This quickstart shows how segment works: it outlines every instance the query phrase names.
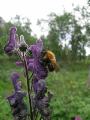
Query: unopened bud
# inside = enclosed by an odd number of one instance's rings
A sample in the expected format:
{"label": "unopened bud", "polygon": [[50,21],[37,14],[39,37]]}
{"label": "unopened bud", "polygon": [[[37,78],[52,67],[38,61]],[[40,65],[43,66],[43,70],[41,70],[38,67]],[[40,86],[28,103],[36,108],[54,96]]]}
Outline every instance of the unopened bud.
{"label": "unopened bud", "polygon": [[22,36],[21,34],[20,39],[20,44],[26,44],[23,34]]}
{"label": "unopened bud", "polygon": [[27,44],[26,43],[23,35],[21,35],[20,38],[20,48],[19,46],[20,51],[25,52],[27,48]]}

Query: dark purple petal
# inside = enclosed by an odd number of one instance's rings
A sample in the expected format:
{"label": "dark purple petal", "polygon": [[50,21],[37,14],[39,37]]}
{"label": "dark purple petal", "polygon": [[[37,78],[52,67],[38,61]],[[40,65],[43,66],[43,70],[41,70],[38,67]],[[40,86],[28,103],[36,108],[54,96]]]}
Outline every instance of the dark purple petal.
{"label": "dark purple petal", "polygon": [[12,54],[13,51],[16,43],[16,28],[14,27],[13,26],[10,30],[10,32],[8,42],[4,48],[4,49],[7,55],[8,53],[8,55]]}
{"label": "dark purple petal", "polygon": [[42,40],[37,40],[36,44],[32,45],[28,48],[28,51],[32,51],[32,54],[34,58],[35,58],[39,57],[43,48],[43,44]]}
{"label": "dark purple petal", "polygon": [[8,100],[11,106],[13,106],[15,104],[16,98],[15,94],[12,95],[7,97]]}
{"label": "dark purple petal", "polygon": [[28,59],[30,58],[27,58],[27,64],[28,70],[33,72],[34,70],[34,59],[32,58]]}
{"label": "dark purple petal", "polygon": [[22,100],[26,95],[26,93],[21,91],[17,91],[16,93],[16,97],[18,100]]}
{"label": "dark purple petal", "polygon": [[21,61],[17,61],[16,64],[18,66],[23,66],[23,63]]}
{"label": "dark purple petal", "polygon": [[37,91],[42,91],[45,87],[45,80],[39,80],[38,83]]}
{"label": "dark purple petal", "polygon": [[11,77],[12,81],[15,91],[17,91],[21,90],[21,82],[19,80],[19,74],[17,73],[13,73]]}
{"label": "dark purple petal", "polygon": [[21,92],[16,92],[12,95],[7,98],[11,107],[12,113],[15,120],[26,120],[27,116],[27,107],[23,100],[23,98],[26,94],[20,91]]}
{"label": "dark purple petal", "polygon": [[49,106],[49,99],[47,95],[47,97],[45,96],[41,99],[36,99],[36,106],[38,109],[41,115],[44,120],[52,120],[50,118],[50,114],[51,112]]}

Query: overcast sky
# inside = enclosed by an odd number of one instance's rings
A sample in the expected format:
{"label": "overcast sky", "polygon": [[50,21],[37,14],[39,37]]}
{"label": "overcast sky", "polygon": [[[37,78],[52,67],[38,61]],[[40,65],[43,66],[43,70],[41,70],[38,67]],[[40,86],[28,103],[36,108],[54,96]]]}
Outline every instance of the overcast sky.
{"label": "overcast sky", "polygon": [[80,5],[78,6],[82,6],[86,4],[87,0],[1,0],[0,3],[0,16],[4,18],[5,22],[6,21],[10,20],[11,17],[16,17],[14,16],[19,15],[23,17],[28,17],[30,20],[32,24],[31,29],[32,27],[33,33],[37,34],[38,37],[43,34],[44,34],[44,32],[42,33],[39,27],[39,26],[36,25],[37,21],[37,19],[46,18],[46,16],[52,12],[54,12],[58,14],[62,14],[63,10],[64,9],[69,12],[72,11],[72,4],[74,3],[75,6]]}
{"label": "overcast sky", "polygon": [[47,18],[45,17],[52,12],[54,12],[58,14],[62,14],[64,7],[67,11],[71,11],[72,9],[72,3],[76,4],[75,5],[75,6],[80,5],[80,6],[85,5],[87,0],[1,0],[0,3],[0,16],[2,16],[6,21],[10,20],[11,17],[15,17],[15,15],[19,15],[23,17],[25,17],[25,16],[29,18],[32,24],[32,26],[31,26],[34,33],[38,35],[39,37],[42,34],[40,30],[36,25],[37,21],[37,19],[43,18]]}

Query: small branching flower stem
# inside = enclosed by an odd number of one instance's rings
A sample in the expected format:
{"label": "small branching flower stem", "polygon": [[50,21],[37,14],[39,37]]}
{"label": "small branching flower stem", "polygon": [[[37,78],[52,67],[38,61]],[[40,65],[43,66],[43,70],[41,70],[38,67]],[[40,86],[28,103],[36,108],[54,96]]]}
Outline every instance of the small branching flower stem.
{"label": "small branching flower stem", "polygon": [[34,73],[32,72],[31,76],[29,78],[29,82],[31,80],[30,92],[30,95],[32,91],[33,79],[32,78]]}
{"label": "small branching flower stem", "polygon": [[30,94],[31,96],[30,92],[31,93],[30,91],[29,78],[27,66],[27,64],[24,53],[23,51],[23,61],[24,59],[23,63],[24,61],[25,71],[27,82],[28,93],[29,101],[30,112],[30,116],[31,120],[34,120],[33,117],[32,107],[31,98]]}

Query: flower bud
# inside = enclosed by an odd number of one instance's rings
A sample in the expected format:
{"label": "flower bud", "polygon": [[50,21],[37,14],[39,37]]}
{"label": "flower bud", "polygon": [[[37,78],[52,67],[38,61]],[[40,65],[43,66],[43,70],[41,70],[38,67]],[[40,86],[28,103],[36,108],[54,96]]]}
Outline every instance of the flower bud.
{"label": "flower bud", "polygon": [[27,45],[24,39],[24,36],[22,34],[20,37],[20,48],[19,46],[20,51],[25,52],[27,48]]}

